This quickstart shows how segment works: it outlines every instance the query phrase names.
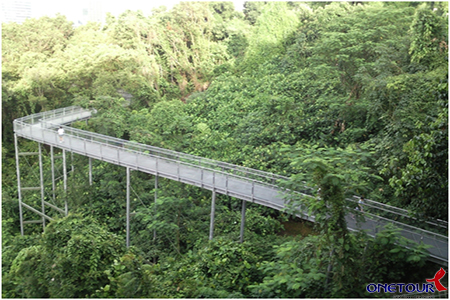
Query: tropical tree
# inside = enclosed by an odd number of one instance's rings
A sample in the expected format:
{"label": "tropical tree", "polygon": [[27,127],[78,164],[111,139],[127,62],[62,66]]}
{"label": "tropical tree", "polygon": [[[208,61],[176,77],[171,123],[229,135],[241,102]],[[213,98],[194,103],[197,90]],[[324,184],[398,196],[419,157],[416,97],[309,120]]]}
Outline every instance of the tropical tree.
{"label": "tropical tree", "polygon": [[107,282],[107,277],[104,271],[110,267],[114,260],[119,258],[123,251],[123,241],[115,235],[108,232],[98,225],[93,218],[84,218],[74,215],[69,216],[54,222],[48,225],[38,245],[34,245],[23,249],[19,252],[13,262],[6,280],[10,280],[14,286],[9,297],[29,297],[33,298],[48,297],[88,297]]}

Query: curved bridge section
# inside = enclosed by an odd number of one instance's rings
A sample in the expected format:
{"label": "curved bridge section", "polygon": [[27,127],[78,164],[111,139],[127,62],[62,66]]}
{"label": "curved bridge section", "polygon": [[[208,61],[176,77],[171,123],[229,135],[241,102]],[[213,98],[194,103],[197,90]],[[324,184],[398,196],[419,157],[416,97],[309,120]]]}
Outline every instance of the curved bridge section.
{"label": "curved bridge section", "polygon": [[[130,170],[136,170],[193,185],[213,191],[213,208],[214,204],[215,193],[227,195],[243,200],[243,221],[245,212],[245,201],[252,202],[278,210],[282,210],[286,207],[285,202],[286,190],[280,187],[279,183],[289,178],[274,174],[218,161],[128,141],[77,129],[64,125],[77,121],[90,118],[93,112],[79,107],[70,107],[36,114],[14,120],[14,128],[16,139],[16,154],[17,166],[19,170],[17,143],[17,137],[21,137],[85,156],[126,167],[128,175]],[[374,236],[381,226],[391,222],[401,229],[401,234],[409,239],[432,246],[429,250],[431,257],[438,262],[448,263],[448,237],[382,217],[371,208],[371,213],[365,212],[365,221],[357,224],[349,214],[346,218],[348,228],[354,230],[365,229],[370,235]],[[20,210],[24,206],[42,216],[44,224],[45,213],[32,208],[22,203],[20,194],[21,186],[18,178]],[[63,144],[59,140],[57,130],[61,125],[65,131]],[[383,204],[368,200],[368,205],[379,210]],[[308,190],[297,192],[309,197]],[[129,227],[129,217],[127,211],[127,230]],[[214,215],[211,211],[212,227]],[[314,215],[307,218],[314,221]],[[127,246],[130,238],[127,234]],[[241,226],[241,240],[243,228]],[[304,218],[306,214],[299,216]]]}

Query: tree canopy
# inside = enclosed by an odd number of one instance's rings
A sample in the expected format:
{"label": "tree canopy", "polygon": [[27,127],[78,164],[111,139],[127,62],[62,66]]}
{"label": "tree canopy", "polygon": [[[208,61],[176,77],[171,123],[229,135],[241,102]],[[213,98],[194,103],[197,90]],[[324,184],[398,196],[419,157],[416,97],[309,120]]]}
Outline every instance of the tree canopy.
{"label": "tree canopy", "polygon": [[[108,14],[105,23],[89,23],[76,27],[62,15],[27,20],[23,23],[2,23],[2,296],[14,298],[63,297],[136,298],[369,297],[364,285],[371,282],[421,282],[435,274],[434,265],[426,264],[425,246],[402,239],[395,228],[383,228],[375,238],[347,230],[345,197],[356,195],[406,209],[418,222],[448,220],[448,2],[245,2],[243,12],[236,11],[231,2],[180,2],[171,9],[158,8],[150,15],[128,10],[116,17]],[[18,117],[71,105],[94,108],[99,112],[88,123],[80,122],[72,126],[98,133],[241,165],[290,177],[289,187],[308,184],[321,198],[293,199],[316,215],[322,221],[316,227],[293,220],[290,211],[280,212],[248,203],[244,243],[238,244],[242,203],[226,195],[217,196],[215,238],[208,242],[210,193],[199,188],[160,178],[156,190],[154,176],[132,171],[132,247],[125,249],[125,175],[124,168],[97,161],[92,166],[93,186],[87,186],[87,158],[74,154],[74,170],[68,177],[71,188],[67,196],[71,204],[69,217],[56,216],[42,233],[42,224],[28,224],[25,236],[20,235],[12,121]],[[21,180],[32,183],[38,162],[30,159]],[[296,236],[282,234],[293,223],[305,232]],[[33,152],[37,144],[20,140],[21,147]],[[55,198],[60,199],[64,193],[58,181]],[[44,176],[48,177],[49,159],[44,160]],[[29,197],[39,206],[37,193]]]}

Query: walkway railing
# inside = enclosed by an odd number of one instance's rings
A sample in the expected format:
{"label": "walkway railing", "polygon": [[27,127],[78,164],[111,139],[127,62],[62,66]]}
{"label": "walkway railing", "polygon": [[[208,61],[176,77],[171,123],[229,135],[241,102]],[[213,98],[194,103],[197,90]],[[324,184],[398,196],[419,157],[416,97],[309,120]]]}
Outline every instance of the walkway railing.
{"label": "walkway railing", "polygon": [[19,131],[30,125],[40,124],[41,128],[55,128],[60,126],[64,128],[65,135],[71,135],[87,141],[94,141],[102,145],[131,150],[131,151],[163,157],[175,161],[179,161],[190,164],[195,166],[207,168],[213,170],[220,170],[227,173],[243,177],[267,184],[277,186],[280,180],[286,180],[290,178],[267,172],[235,165],[228,163],[166,149],[138,143],[83,130],[81,130],[68,126],[61,125],[53,120],[65,119],[64,117],[88,111],[79,107],[74,106],[36,114],[14,120],[14,130]]}
{"label": "walkway railing", "polygon": [[34,114],[27,116],[14,120],[14,124],[18,124],[23,123],[31,125],[39,124],[43,121],[52,122],[50,121],[54,120],[59,122],[56,124],[51,124],[54,126],[58,126],[67,122],[71,122],[70,116],[83,114],[84,113],[90,115],[94,111],[90,111],[77,106],[69,106],[71,107],[66,107],[40,113]]}
{"label": "walkway railing", "polygon": [[[404,209],[392,206],[382,203],[367,199],[364,199],[363,207],[364,211],[383,218],[388,219],[393,222],[421,228],[421,229],[442,235],[448,236],[448,223],[445,221],[437,219],[438,220],[420,220],[410,215],[408,211]],[[358,204],[359,197],[354,196],[352,199],[347,198],[347,206],[352,207],[356,207]]]}

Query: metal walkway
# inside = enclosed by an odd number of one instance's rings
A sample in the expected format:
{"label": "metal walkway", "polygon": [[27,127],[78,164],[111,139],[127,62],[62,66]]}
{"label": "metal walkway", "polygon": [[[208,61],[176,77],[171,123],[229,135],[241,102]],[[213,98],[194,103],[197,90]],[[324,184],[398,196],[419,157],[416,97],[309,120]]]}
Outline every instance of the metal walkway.
{"label": "metal walkway", "polygon": [[[136,170],[167,178],[213,191],[213,210],[214,206],[215,193],[227,195],[243,200],[243,217],[245,213],[245,201],[252,202],[278,210],[285,210],[285,202],[284,198],[286,191],[278,184],[289,178],[270,173],[169,150],[150,146],[77,129],[63,125],[91,117],[91,111],[76,107],[70,107],[36,114],[14,120],[14,131],[16,136],[24,138],[96,159],[126,167],[128,176],[130,170]],[[448,237],[443,235],[391,220],[373,213],[375,209],[371,209],[364,213],[365,221],[357,224],[349,214],[346,219],[349,230],[365,229],[370,235],[374,236],[380,227],[392,222],[401,229],[401,234],[411,240],[424,243],[433,246],[428,250],[435,261],[448,264]],[[56,132],[59,126],[63,127],[65,131],[63,143],[61,143]],[[380,208],[382,204],[367,199],[369,206]],[[308,219],[314,221],[314,217],[309,215]],[[130,221],[127,217],[127,229]],[[212,225],[214,216],[212,211]]]}

